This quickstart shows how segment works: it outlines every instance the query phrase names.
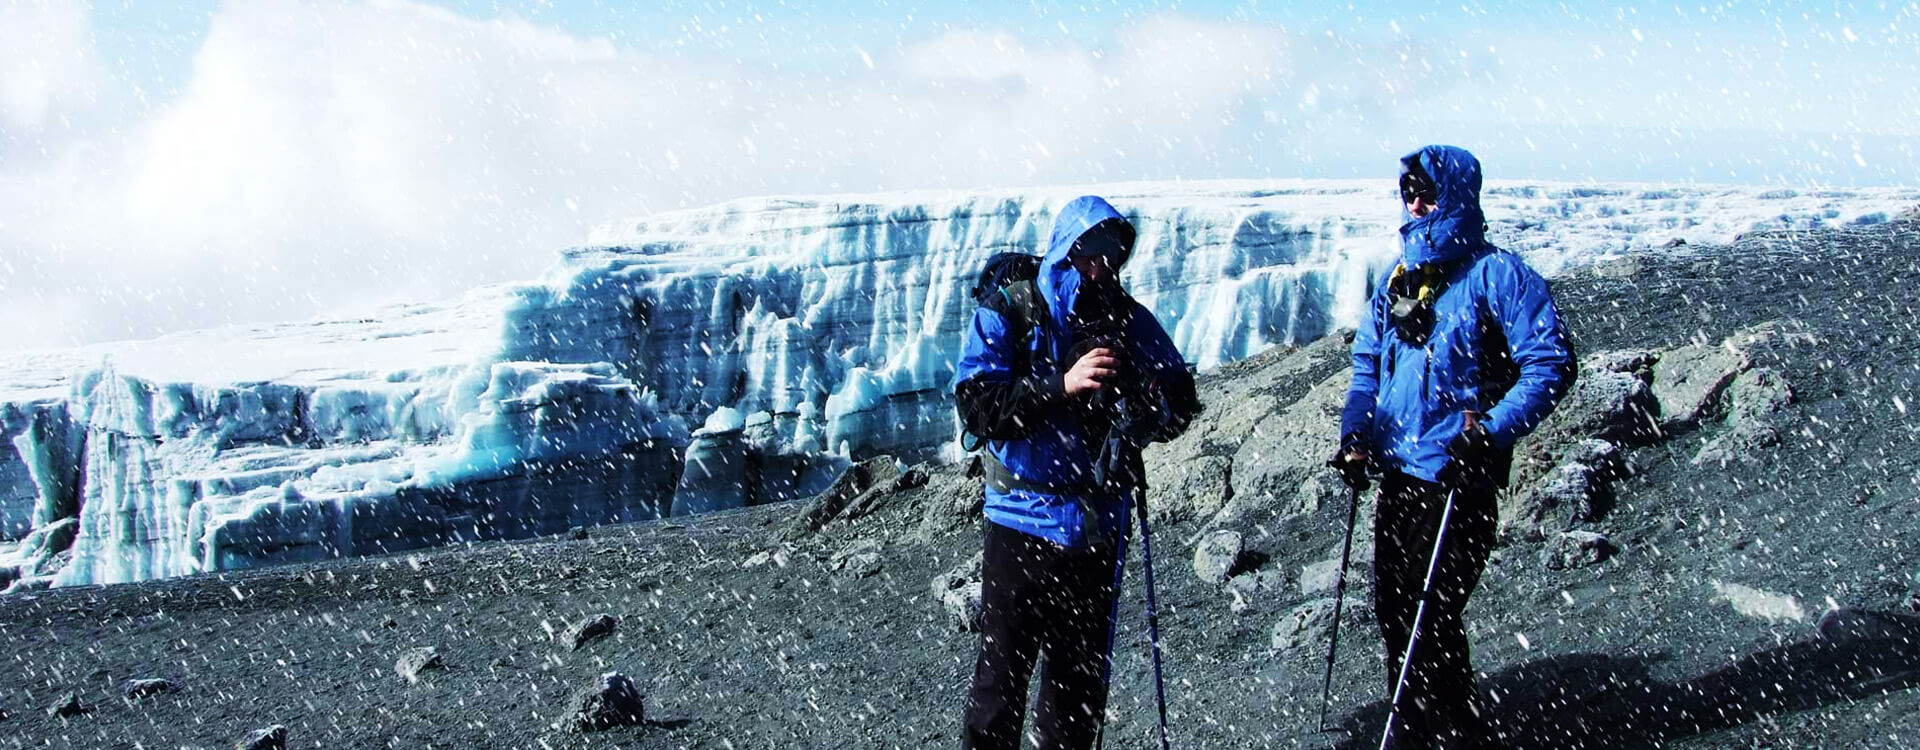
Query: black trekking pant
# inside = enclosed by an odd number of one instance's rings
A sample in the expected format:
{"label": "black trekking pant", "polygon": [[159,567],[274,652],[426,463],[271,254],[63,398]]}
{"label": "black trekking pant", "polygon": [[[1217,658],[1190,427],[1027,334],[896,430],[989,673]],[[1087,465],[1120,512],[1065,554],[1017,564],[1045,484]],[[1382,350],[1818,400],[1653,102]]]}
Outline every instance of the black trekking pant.
{"label": "black trekking pant", "polygon": [[1091,748],[1103,718],[1107,696],[1106,669],[1116,574],[1116,552],[1111,546],[1099,549],[1069,548],[987,521],[984,546],[981,636],[977,663],[964,717],[963,748],[1015,750],[1020,747],[1030,679],[1037,662],[1041,676],[1034,722],[1039,747],[1043,750]]}
{"label": "black trekking pant", "polygon": [[[1496,488],[1487,484],[1458,491],[1420,629],[1394,732],[1393,748],[1474,747],[1484,741],[1484,723],[1481,719],[1462,613],[1483,571],[1495,539],[1497,522]],[[1387,651],[1387,697],[1391,701],[1421,597],[1448,493],[1447,487],[1391,471],[1382,480],[1375,524],[1374,586],[1377,618]]]}

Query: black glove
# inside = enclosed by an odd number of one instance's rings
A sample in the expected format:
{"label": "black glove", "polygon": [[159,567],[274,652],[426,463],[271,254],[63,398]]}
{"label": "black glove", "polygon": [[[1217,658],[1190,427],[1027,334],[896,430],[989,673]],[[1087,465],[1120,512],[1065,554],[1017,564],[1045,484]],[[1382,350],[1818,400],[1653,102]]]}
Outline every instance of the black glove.
{"label": "black glove", "polygon": [[1490,467],[1496,451],[1490,434],[1484,427],[1477,423],[1465,429],[1448,444],[1447,451],[1450,459],[1438,474],[1438,483],[1453,488],[1463,488],[1482,485],[1490,481]]}
{"label": "black glove", "polygon": [[1327,461],[1327,465],[1339,473],[1343,482],[1356,492],[1365,492],[1369,486],[1365,442],[1358,434],[1351,434],[1344,437],[1336,451]]}

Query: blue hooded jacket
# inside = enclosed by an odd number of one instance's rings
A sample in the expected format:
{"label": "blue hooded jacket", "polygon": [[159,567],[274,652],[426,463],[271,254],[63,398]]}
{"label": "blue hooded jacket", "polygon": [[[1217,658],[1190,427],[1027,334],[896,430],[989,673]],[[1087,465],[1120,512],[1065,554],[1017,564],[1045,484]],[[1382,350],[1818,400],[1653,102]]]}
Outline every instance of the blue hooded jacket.
{"label": "blue hooded jacket", "polygon": [[[1022,438],[989,441],[987,450],[1026,487],[1002,491],[987,487],[984,513],[989,521],[1067,546],[1083,546],[1096,536],[1113,541],[1123,535],[1131,490],[1116,498],[1096,489],[1093,472],[1104,436],[1087,434],[1064,392],[1064,374],[1073,365],[1071,315],[1082,288],[1082,279],[1069,256],[1084,235],[1094,245],[1093,229],[1104,221],[1127,220],[1104,199],[1084,195],[1067,203],[1056,216],[1035,284],[1045,309],[1027,341],[1011,341],[1009,321],[987,306],[977,308],[965,336],[954,380],[956,396],[968,381],[1027,381],[1029,429]],[[1128,296],[1115,315],[1125,343],[1122,358],[1149,380],[1185,378],[1190,392],[1191,377],[1178,350],[1152,314]],[[1130,253],[1131,244],[1105,243],[1109,264],[1117,274]],[[1026,348],[1026,356],[1016,357],[1015,346]],[[1030,363],[1023,372],[1016,371],[1021,360]]]}
{"label": "blue hooded jacket", "polygon": [[[1516,441],[1535,429],[1572,385],[1577,371],[1574,353],[1545,280],[1516,256],[1486,243],[1480,202],[1481,172],[1477,159],[1465,150],[1448,146],[1428,146],[1401,159],[1402,177],[1415,164],[1431,178],[1439,192],[1435,210],[1418,219],[1403,211],[1401,273],[1432,273],[1441,282],[1433,304],[1432,332],[1423,346],[1404,341],[1390,323],[1392,277],[1382,280],[1364,314],[1352,346],[1352,381],[1342,419],[1342,436],[1359,442],[1376,466],[1435,482],[1448,461],[1447,444],[1463,430],[1462,411],[1478,411],[1504,466]],[[1495,477],[1504,485],[1504,468]]]}

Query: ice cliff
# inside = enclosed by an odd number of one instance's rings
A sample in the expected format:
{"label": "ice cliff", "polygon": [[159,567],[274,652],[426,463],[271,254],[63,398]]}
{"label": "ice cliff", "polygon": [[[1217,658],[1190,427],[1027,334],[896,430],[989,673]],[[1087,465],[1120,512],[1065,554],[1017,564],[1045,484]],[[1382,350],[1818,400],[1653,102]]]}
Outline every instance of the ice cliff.
{"label": "ice cliff", "polygon": [[[1036,250],[1058,205],[1085,191],[1107,195],[1140,229],[1138,249],[1122,275],[1131,291],[1165,321],[1188,359],[1203,369],[1276,345],[1309,341],[1355,318],[1370,280],[1392,263],[1397,212],[1390,187],[1381,181],[1133,184],[1073,189],[748,200],[606,225],[538,281],[478,290],[457,301],[390,308],[365,317],[179,334],[152,340],[18,356],[0,364],[0,481],[0,536],[21,541],[0,559],[0,577],[29,585],[121,582],[254,565],[563,531],[568,528],[773,502],[817,491],[849,460],[868,456],[951,457],[954,424],[946,391],[973,272],[992,252]],[[1879,222],[1920,199],[1920,192],[1491,183],[1485,201],[1493,238],[1548,271],[1619,254],[1725,241],[1749,228]]]}

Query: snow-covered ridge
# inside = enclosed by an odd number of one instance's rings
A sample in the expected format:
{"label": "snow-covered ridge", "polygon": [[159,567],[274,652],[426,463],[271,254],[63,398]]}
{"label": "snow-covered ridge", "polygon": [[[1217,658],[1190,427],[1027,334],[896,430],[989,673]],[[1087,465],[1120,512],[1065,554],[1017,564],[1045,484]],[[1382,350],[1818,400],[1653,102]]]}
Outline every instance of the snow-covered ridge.
{"label": "snow-covered ridge", "polygon": [[[1162,318],[1189,360],[1205,368],[1282,343],[1305,342],[1355,318],[1370,280],[1393,261],[1398,210],[1384,180],[1133,184],[1080,188],[747,200],[605,225],[537,282],[480,290],[450,304],[404,306],[359,319],[219,330],[20,357],[0,363],[0,430],[15,448],[0,458],[0,526],[11,539],[34,530],[11,564],[29,578],[60,566],[49,554],[73,537],[71,559],[55,576],[62,583],[126,581],[256,564],[558,531],[568,527],[779,500],[815,490],[849,457],[933,455],[950,445],[954,429],[947,391],[973,271],[995,251],[1037,251],[1056,207],[1082,192],[1105,194],[1140,227],[1139,247],[1123,274],[1132,292]],[[1711,245],[1756,228],[1880,222],[1920,200],[1920,190],[1793,191],[1746,188],[1491,183],[1485,192],[1492,237],[1549,272],[1605,257],[1661,247],[1674,238]]]}

